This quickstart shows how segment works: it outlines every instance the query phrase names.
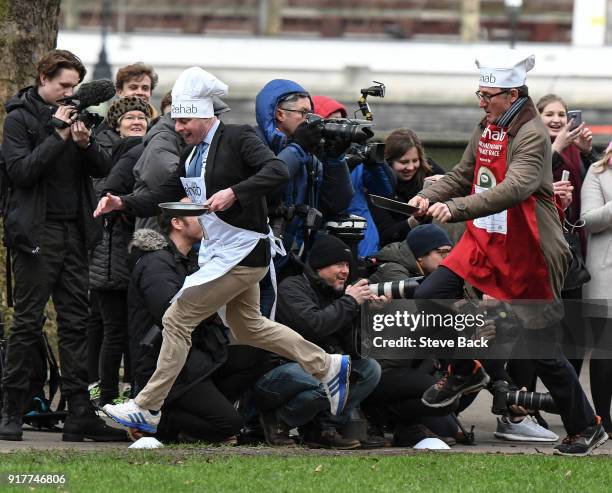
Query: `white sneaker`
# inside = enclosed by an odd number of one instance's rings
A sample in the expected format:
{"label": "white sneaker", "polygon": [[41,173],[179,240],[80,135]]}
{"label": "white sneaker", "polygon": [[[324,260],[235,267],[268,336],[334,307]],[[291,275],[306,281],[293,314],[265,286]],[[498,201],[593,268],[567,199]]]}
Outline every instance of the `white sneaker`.
{"label": "white sneaker", "polygon": [[498,424],[496,432],[494,433],[495,437],[506,440],[513,441],[540,442],[555,442],[560,438],[555,433],[539,425],[536,420],[530,416],[526,416],[523,420],[517,423],[513,423],[507,416],[503,416],[497,419]]}
{"label": "white sneaker", "polygon": [[155,433],[161,417],[161,410],[154,413],[137,405],[132,398],[128,402],[117,404],[108,404],[103,407],[104,412],[111,418],[118,423],[129,428],[134,428],[149,433]]}
{"label": "white sneaker", "polygon": [[351,360],[349,355],[334,354],[329,356],[331,362],[328,371],[322,380],[323,387],[330,402],[330,410],[332,415],[337,415],[341,413],[344,408],[348,396],[349,384],[349,377],[351,369]]}

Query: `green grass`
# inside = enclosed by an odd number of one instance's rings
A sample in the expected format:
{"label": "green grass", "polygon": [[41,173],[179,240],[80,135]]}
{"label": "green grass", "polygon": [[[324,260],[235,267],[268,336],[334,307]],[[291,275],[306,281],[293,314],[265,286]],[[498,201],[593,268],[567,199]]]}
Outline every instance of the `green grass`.
{"label": "green grass", "polygon": [[[68,478],[68,484],[59,491],[81,492],[164,492],[168,491],[235,492],[404,492],[433,491],[439,493],[451,491],[535,491],[576,492],[609,491],[609,482],[612,475],[612,461],[606,457],[572,459],[548,456],[521,455],[451,454],[426,453],[398,456],[290,456],[259,456],[203,455],[196,450],[169,450],[160,451],[93,452],[89,453],[60,451],[0,453],[0,473],[64,473]],[[24,488],[3,486],[1,491],[18,491]]]}

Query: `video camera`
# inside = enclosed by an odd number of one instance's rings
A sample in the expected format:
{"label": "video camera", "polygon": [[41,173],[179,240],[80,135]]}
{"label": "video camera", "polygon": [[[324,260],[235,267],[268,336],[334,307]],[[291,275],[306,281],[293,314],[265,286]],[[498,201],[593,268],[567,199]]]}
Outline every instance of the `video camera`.
{"label": "video camera", "polygon": [[[76,111],[71,121],[82,121],[88,129],[90,129],[100,124],[104,118],[96,113],[91,113],[85,109],[91,106],[96,106],[107,101],[115,96],[115,88],[114,84],[111,80],[103,79],[95,80],[82,84],[77,91],[73,95],[57,100],[58,104],[68,106],[74,107]],[[51,119],[52,125],[60,129],[66,128],[71,125],[54,117]]]}
{"label": "video camera", "polygon": [[365,144],[367,140],[373,137],[374,133],[370,127],[374,124],[366,120],[357,120],[345,118],[335,119],[326,119],[314,114],[309,114],[306,119],[306,124],[317,124],[321,126],[322,135],[323,139],[338,139],[350,142],[355,142]]}

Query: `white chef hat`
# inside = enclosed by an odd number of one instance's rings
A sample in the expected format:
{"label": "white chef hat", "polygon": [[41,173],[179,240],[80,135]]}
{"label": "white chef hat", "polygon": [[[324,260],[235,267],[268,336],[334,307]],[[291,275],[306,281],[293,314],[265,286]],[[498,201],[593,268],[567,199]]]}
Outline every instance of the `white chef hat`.
{"label": "white chef hat", "polygon": [[531,54],[527,55],[526,53],[510,49],[503,49],[505,50],[492,51],[476,59],[475,62],[480,72],[479,85],[487,87],[512,88],[521,86],[525,84],[526,74],[535,66],[535,56]]}
{"label": "white chef hat", "polygon": [[190,67],[181,73],[174,85],[172,91],[171,118],[210,118],[214,116],[213,100],[211,96],[225,96],[228,92],[228,86],[211,74],[198,67]]}

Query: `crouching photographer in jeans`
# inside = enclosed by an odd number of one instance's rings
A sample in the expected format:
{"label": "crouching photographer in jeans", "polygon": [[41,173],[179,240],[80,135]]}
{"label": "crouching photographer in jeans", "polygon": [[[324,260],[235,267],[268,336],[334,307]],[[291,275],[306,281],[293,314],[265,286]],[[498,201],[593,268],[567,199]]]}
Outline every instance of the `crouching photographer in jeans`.
{"label": "crouching photographer in jeans", "polygon": [[[366,443],[343,437],[338,431],[348,420],[351,413],[376,386],[380,378],[380,366],[374,359],[353,359],[352,364],[350,393],[343,412],[337,416],[331,416],[324,390],[320,383],[294,363],[285,362],[263,376],[256,384],[254,400],[261,413],[261,418],[266,440],[270,445],[283,446],[294,445],[293,440],[289,436],[289,429],[300,426],[306,445],[315,448],[350,449],[384,444],[384,440],[369,437]],[[366,280],[361,280],[352,285],[347,285],[351,252],[347,245],[336,237],[326,235],[320,237],[313,245],[303,274],[287,278],[280,284],[277,317],[308,340],[319,345],[325,349],[345,353],[353,334],[354,323],[360,312],[360,306],[367,301],[382,302],[387,298],[372,295]]]}

